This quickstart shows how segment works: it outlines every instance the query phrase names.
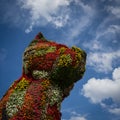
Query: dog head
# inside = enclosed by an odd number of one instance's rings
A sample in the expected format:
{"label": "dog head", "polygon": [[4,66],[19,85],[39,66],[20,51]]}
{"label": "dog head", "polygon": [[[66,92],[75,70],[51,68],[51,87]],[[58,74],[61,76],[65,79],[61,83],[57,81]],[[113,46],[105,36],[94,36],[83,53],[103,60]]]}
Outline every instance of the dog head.
{"label": "dog head", "polygon": [[41,32],[35,38],[29,45],[26,49],[23,56],[23,71],[27,76],[31,77],[35,80],[38,80],[48,78],[55,84],[56,84],[63,89],[68,88],[74,84],[77,81],[81,79],[85,71],[86,53],[82,50],[81,49],[74,46],[72,48],[68,48],[67,46],[45,39]]}

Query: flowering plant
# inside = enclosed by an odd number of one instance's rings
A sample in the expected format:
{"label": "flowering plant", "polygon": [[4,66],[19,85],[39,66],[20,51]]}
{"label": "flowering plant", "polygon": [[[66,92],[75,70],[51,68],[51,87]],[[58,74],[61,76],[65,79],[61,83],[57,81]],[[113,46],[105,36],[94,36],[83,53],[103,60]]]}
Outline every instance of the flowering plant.
{"label": "flowering plant", "polygon": [[23,56],[23,73],[21,77],[21,78],[14,82],[2,99],[1,98],[0,105],[0,120],[54,120],[60,120],[61,116],[60,109],[60,105],[64,98],[69,95],[70,90],[72,89],[75,82],[82,78],[83,75],[85,71],[86,53],[82,50],[81,49],[74,46],[72,48],[68,48],[67,46],[50,41],[45,39],[43,35],[39,33],[26,49]]}

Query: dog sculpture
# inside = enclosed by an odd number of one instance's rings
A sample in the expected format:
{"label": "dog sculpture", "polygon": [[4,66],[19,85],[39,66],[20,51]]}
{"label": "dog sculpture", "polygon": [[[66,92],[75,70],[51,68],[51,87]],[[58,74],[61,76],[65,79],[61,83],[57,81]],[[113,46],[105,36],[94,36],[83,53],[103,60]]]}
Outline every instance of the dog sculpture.
{"label": "dog sculpture", "polygon": [[40,33],[39,33],[26,49],[23,56],[23,72],[21,77],[13,83],[1,100],[0,103],[0,120],[60,120],[61,118],[60,107],[61,103],[64,99],[64,98],[68,96],[75,82],[81,79],[85,71],[86,55],[86,53],[82,50],[81,49],[74,46],[72,48],[68,48],[67,46],[50,41],[44,38],[44,36]]}

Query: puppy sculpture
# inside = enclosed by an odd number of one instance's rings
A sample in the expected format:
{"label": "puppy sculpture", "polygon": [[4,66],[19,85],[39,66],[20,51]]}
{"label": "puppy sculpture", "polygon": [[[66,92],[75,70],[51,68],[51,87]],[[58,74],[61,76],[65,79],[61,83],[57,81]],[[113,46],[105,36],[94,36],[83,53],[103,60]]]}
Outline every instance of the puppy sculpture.
{"label": "puppy sculpture", "polygon": [[86,55],[86,53],[82,50],[81,49],[74,46],[72,48],[68,48],[67,46],[50,41],[44,38],[44,36],[40,33],[39,33],[26,49],[23,56],[23,72],[21,77],[13,83],[1,100],[0,103],[0,120],[59,120],[61,119],[61,115],[60,110],[61,103],[64,99],[64,98],[68,96],[71,89],[72,89],[75,82],[81,79],[85,71]]}

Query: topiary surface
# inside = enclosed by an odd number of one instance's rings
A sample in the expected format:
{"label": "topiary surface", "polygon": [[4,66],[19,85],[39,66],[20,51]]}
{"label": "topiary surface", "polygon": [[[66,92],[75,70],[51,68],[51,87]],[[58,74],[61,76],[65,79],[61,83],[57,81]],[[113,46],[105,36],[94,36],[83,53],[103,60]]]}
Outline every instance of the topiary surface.
{"label": "topiary surface", "polygon": [[64,99],[64,98],[68,96],[75,83],[83,77],[85,70],[86,57],[86,53],[82,50],[81,49],[74,46],[72,48],[68,48],[66,45],[55,43],[57,42],[50,41],[43,37],[42,33],[39,33],[29,45],[25,50],[23,56],[23,72],[21,77],[13,83],[1,100],[0,103],[0,120],[60,120],[61,118],[60,107],[61,103]]}

